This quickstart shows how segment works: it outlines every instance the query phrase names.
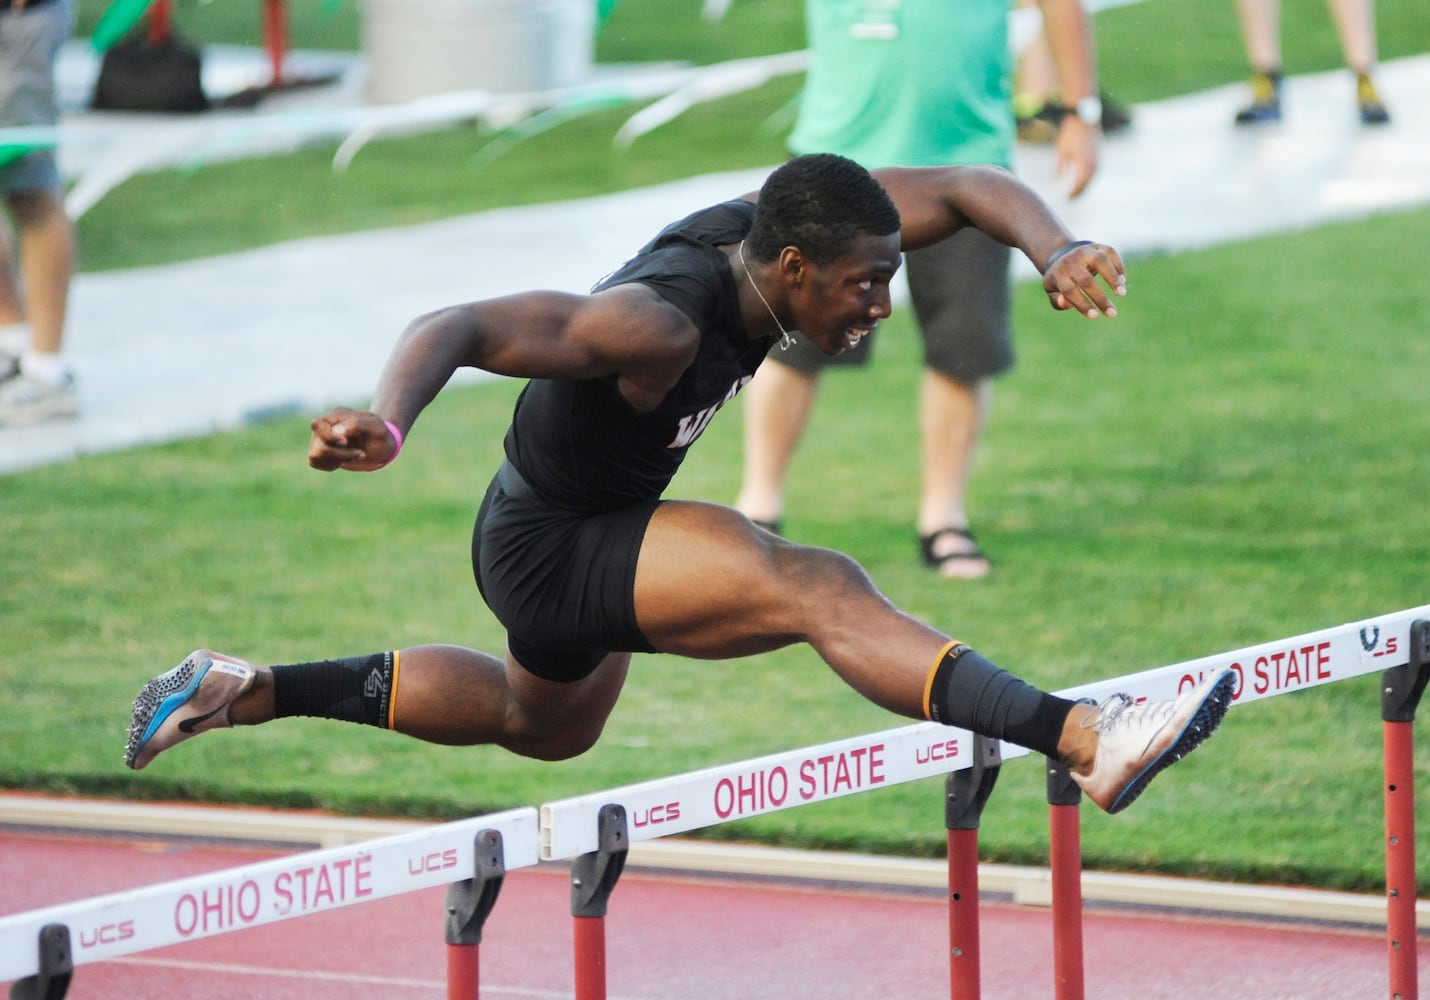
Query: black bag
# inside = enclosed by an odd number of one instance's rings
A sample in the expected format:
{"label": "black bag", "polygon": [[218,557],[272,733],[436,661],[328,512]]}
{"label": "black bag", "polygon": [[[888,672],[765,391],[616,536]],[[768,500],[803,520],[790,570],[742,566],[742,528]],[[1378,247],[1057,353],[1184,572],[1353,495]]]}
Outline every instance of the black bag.
{"label": "black bag", "polygon": [[199,51],[172,37],[157,44],[142,36],[115,45],[104,53],[91,105],[96,109],[171,112],[194,112],[207,110],[210,104],[202,88]]}

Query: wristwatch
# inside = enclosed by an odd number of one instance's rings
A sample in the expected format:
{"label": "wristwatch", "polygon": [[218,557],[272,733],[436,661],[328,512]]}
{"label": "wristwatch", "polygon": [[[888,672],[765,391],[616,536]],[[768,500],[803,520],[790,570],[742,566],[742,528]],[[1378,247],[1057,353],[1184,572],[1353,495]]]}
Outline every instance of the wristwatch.
{"label": "wristwatch", "polygon": [[1078,119],[1087,124],[1097,126],[1101,125],[1103,111],[1102,102],[1098,95],[1089,95],[1078,100],[1074,106],[1073,110]]}

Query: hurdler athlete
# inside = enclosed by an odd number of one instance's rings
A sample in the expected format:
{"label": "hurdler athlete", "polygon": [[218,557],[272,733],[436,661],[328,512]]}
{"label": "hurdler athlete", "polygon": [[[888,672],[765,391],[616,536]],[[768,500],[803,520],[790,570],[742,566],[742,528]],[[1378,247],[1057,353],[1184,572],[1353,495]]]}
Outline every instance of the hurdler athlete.
{"label": "hurdler athlete", "polygon": [[136,699],[125,761],[137,770],[180,741],[211,729],[306,715],[366,723],[441,744],[496,744],[531,758],[563,760],[593,746],[617,700],[635,650],[711,659],[745,656],[805,641],[857,692],[898,715],[933,720],[1012,742],[1062,761],[1088,798],[1112,813],[1128,805],[1156,773],[1197,746],[1216,726],[1231,701],[1232,675],[1222,672],[1174,700],[1138,704],[1121,695],[1097,705],[1074,703],[1033,688],[954,639],[892,606],[853,560],[834,551],[795,544],[759,529],[732,508],[660,497],[713,413],[736,394],[786,330],[798,329],[830,356],[858,342],[891,312],[889,285],[905,249],[927,246],[971,225],[1026,254],[1041,271],[1051,304],[1093,318],[1116,315],[1109,291],[1126,294],[1123,262],[1111,246],[1074,240],[1036,195],[1003,170],[979,167],[880,170],[872,175],[840,156],[794,158],[772,174],[759,193],[702,210],[670,226],[588,295],[535,291],[441,309],[409,324],[380,376],[369,412],[338,408],[313,420],[309,462],[317,470],[375,471],[392,463],[420,414],[460,366],[528,379],[505,439],[505,455],[478,514],[471,550],[477,586],[509,636],[501,657],[446,644],[266,669],[203,649],[146,685]]}

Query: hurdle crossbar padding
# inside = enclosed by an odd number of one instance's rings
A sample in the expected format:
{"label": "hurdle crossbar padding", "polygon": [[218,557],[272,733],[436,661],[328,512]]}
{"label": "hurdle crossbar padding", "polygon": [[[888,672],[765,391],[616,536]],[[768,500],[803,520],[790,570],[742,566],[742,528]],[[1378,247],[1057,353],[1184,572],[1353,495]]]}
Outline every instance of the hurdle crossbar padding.
{"label": "hurdle crossbar padding", "polygon": [[[615,802],[626,807],[632,844],[967,768],[974,765],[972,733],[933,723],[921,723],[552,802],[541,806],[541,855],[544,860],[568,859],[597,850],[597,815],[602,807]],[[1385,670],[1408,662],[1411,625],[1430,616],[1430,606],[1424,606],[1060,691],[1064,697],[1100,699],[1119,691],[1140,699],[1168,699],[1192,687],[1213,672],[1229,667],[1238,675],[1236,705]],[[999,747],[1004,760],[1028,754],[1026,749],[1006,743]]]}
{"label": "hurdle crossbar padding", "polygon": [[631,842],[677,834],[725,822],[954,771],[971,762],[973,734],[942,726],[919,724],[636,784],[622,788],[548,803],[541,807],[541,855],[546,860],[573,858],[597,850],[597,815],[602,807],[614,803],[626,807]]}
{"label": "hurdle crossbar padding", "polygon": [[478,832],[491,829],[501,834],[507,871],[537,864],[538,813],[534,808],[524,808],[437,826],[384,839],[300,854],[0,918],[0,981],[17,980],[37,974],[37,943],[41,928],[59,923],[70,928],[75,966],[451,883],[470,876],[476,866],[475,845]]}

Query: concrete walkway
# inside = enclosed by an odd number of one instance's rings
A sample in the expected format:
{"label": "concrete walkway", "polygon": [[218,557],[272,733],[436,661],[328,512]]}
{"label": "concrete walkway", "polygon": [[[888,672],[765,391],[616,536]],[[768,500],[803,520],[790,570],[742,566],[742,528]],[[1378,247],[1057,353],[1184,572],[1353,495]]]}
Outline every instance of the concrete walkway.
{"label": "concrete walkway", "polygon": [[[583,291],[668,222],[699,206],[758,188],[765,170],[713,175],[582,201],[482,213],[418,226],[304,240],[175,265],[78,276],[73,291],[67,348],[79,380],[84,415],[75,421],[0,431],[0,473],[238,426],[276,413],[316,411],[334,402],[364,403],[392,343],[410,317],[442,305],[530,288]],[[1417,99],[1430,91],[1430,55],[1384,64],[1378,77],[1395,119],[1386,129],[1364,129],[1355,121],[1351,81],[1343,71],[1288,79],[1285,123],[1264,129],[1234,130],[1230,118],[1246,94],[1240,85],[1136,108],[1134,128],[1108,142],[1102,170],[1090,191],[1075,204],[1061,195],[1048,148],[1023,147],[1018,173],[1052,203],[1077,234],[1113,243],[1131,256],[1203,246],[1430,203],[1430,103]],[[135,126],[137,141],[155,141],[152,122]]]}

